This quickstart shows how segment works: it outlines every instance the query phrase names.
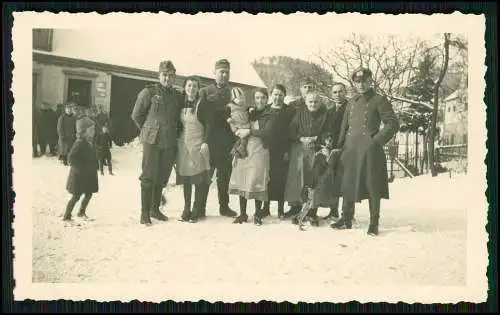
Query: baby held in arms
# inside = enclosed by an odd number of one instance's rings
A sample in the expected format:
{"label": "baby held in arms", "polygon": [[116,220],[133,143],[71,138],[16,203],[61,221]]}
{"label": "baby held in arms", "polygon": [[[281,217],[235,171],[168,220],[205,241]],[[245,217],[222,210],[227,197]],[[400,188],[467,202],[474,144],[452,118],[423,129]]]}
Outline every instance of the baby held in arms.
{"label": "baby held in arms", "polygon": [[[233,133],[240,129],[250,129],[249,112],[249,106],[246,105],[245,99],[243,91],[240,88],[234,87],[231,92],[231,101],[228,105],[230,108],[230,118],[228,119],[231,129]],[[231,154],[235,159],[240,158],[244,158],[248,156],[247,147],[248,140],[248,136],[243,138],[239,138],[232,149]]]}

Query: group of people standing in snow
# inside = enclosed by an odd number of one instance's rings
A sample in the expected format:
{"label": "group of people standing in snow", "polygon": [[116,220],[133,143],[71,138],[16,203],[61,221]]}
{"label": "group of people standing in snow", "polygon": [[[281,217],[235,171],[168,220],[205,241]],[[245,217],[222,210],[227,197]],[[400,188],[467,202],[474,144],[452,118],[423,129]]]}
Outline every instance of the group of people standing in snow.
{"label": "group of people standing in snow", "polygon": [[[140,130],[139,137],[143,146],[141,181],[141,224],[151,225],[151,218],[167,222],[168,217],[160,211],[164,190],[174,169],[177,183],[183,185],[185,205],[180,220],[194,223],[206,217],[207,199],[212,178],[216,171],[219,208],[220,215],[234,218],[234,223],[248,222],[247,201],[255,200],[254,224],[261,225],[265,217],[270,215],[270,201],[277,201],[278,216],[282,219],[293,218],[298,215],[304,202],[304,190],[317,182],[317,176],[330,177],[321,181],[324,198],[315,205],[330,208],[329,218],[338,219],[329,226],[333,228],[351,228],[354,214],[354,203],[369,199],[370,215],[369,235],[378,235],[380,200],[389,197],[386,159],[383,147],[398,131],[399,123],[391,104],[372,88],[372,75],[369,69],[361,68],[352,73],[351,79],[358,94],[347,101],[345,84],[335,82],[332,87],[332,103],[323,103],[315,89],[313,80],[306,78],[301,82],[301,98],[288,104],[283,103],[287,92],[283,85],[277,84],[269,90],[257,89],[253,94],[253,104],[246,104],[244,92],[239,88],[230,86],[230,61],[223,59],[216,62],[214,67],[215,83],[202,88],[198,77],[192,76],[185,78],[182,92],[173,87],[176,69],[172,61],[162,61],[159,66],[159,83],[147,86],[138,95],[131,117]],[[230,194],[239,195],[239,214],[229,207]],[[307,215],[312,225],[318,225],[317,207],[312,207]],[[339,197],[343,197],[342,216],[338,218]],[[318,156],[325,162],[318,171],[316,162]],[[333,154],[338,163],[327,163]],[[289,203],[290,209],[285,212],[284,202]]]}

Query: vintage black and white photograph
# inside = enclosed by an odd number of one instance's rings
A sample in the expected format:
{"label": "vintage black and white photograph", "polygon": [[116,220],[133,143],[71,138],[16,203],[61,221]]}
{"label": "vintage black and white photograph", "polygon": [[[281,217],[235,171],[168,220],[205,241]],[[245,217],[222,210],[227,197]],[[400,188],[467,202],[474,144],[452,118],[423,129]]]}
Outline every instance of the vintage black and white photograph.
{"label": "vintage black and white photograph", "polygon": [[252,14],[241,13],[157,14],[20,12],[14,14],[13,41],[14,146],[13,163],[13,189],[16,194],[14,229],[14,255],[15,299],[77,300],[210,301],[399,302],[445,303],[486,301],[488,255],[487,251],[486,135],[484,16],[457,13],[433,15],[337,14]]}

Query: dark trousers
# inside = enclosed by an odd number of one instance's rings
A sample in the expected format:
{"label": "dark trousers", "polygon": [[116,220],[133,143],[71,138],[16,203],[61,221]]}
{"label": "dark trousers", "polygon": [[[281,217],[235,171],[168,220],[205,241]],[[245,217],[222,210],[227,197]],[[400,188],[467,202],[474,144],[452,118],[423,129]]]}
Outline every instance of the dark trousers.
{"label": "dark trousers", "polygon": [[142,172],[139,178],[142,186],[151,187],[155,186],[166,187],[172,171],[176,156],[175,148],[169,149],[161,148],[148,144],[143,144],[142,168]]}
{"label": "dark trousers", "polygon": [[210,176],[211,178],[216,170],[217,172],[217,179],[218,197],[219,205],[221,209],[227,208],[229,203],[229,192],[228,194],[229,187],[229,183],[232,170],[232,158],[229,154],[225,157],[218,157],[212,160],[211,161],[211,167]]}
{"label": "dark trousers", "polygon": [[40,152],[43,156],[45,154],[47,146],[49,146],[50,154],[55,155],[57,152],[57,140],[43,138],[39,138],[38,143],[40,147]]}
{"label": "dark trousers", "polygon": [[[71,214],[75,205],[80,199],[83,194],[73,194],[71,198],[68,202],[64,216],[63,220],[67,220],[71,219]],[[86,209],[88,205],[93,194],[91,193],[86,193],[81,203],[79,214],[85,214]]]}
{"label": "dark trousers", "polygon": [[112,171],[112,164],[111,153],[109,149],[103,149],[102,151],[98,151],[97,156],[98,154],[99,171],[100,169],[101,174],[103,173],[104,165],[106,165],[108,166],[108,170],[111,175]]}

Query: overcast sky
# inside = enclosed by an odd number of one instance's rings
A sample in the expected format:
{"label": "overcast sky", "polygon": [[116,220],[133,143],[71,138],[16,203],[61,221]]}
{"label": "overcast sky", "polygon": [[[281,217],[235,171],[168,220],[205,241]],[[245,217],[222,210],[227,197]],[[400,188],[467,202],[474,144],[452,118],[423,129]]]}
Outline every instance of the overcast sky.
{"label": "overcast sky", "polygon": [[[284,55],[315,62],[314,54],[321,50],[333,49],[342,37],[357,31],[376,33],[386,32],[408,36],[410,29],[388,25],[385,18],[383,23],[358,23],[359,18],[368,18],[362,15],[350,16],[331,14],[327,15],[307,14],[294,15],[272,14],[251,15],[247,14],[219,14],[191,15],[178,14],[174,15],[158,15],[149,17],[145,15],[97,16],[92,19],[80,20],[74,17],[70,23],[58,23],[54,37],[54,53],[66,56],[100,61],[113,64],[156,70],[159,61],[163,59],[172,59],[180,74],[195,74],[213,77],[213,62],[220,58],[228,58],[232,64],[232,80],[256,85],[261,82],[249,63],[260,56]],[[435,38],[436,29],[430,29],[425,32],[419,32],[419,37]]]}

